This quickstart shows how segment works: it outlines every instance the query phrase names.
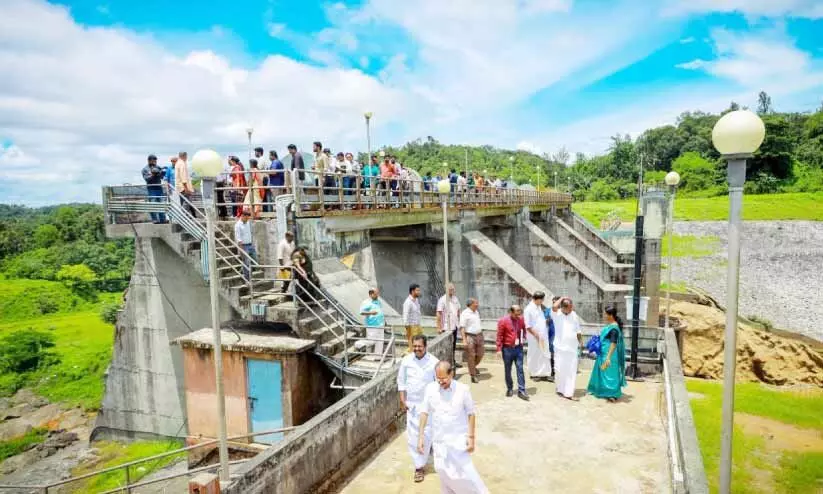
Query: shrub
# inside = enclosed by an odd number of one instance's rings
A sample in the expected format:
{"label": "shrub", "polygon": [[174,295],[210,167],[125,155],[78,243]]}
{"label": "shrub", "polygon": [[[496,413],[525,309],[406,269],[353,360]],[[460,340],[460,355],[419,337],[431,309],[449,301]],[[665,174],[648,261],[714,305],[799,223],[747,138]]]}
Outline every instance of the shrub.
{"label": "shrub", "polygon": [[48,430],[44,428],[36,428],[27,432],[25,435],[4,441],[0,441],[0,461],[16,455],[28,450],[45,440]]}
{"label": "shrub", "polygon": [[85,299],[92,300],[96,298],[95,282],[97,281],[97,277],[93,270],[84,264],[72,264],[68,265],[63,265],[56,274],[56,278],[61,281],[74,292]]}
{"label": "shrub", "polygon": [[592,184],[586,196],[586,200],[593,201],[606,201],[619,199],[620,196],[617,190],[611,185],[605,181],[599,180]]}
{"label": "shrub", "polygon": [[115,302],[103,304],[100,311],[100,318],[105,322],[111,324],[115,324],[117,319],[117,314],[120,309],[121,311],[122,305]]}
{"label": "shrub", "polygon": [[41,293],[38,297],[36,303],[40,314],[44,315],[53,313],[59,311],[59,304],[49,296]]}
{"label": "shrub", "polygon": [[48,350],[55,346],[53,335],[47,332],[30,329],[18,330],[3,336],[0,340],[0,371],[7,373],[15,373],[19,374],[35,370],[39,368],[54,364],[59,362],[59,356]]}

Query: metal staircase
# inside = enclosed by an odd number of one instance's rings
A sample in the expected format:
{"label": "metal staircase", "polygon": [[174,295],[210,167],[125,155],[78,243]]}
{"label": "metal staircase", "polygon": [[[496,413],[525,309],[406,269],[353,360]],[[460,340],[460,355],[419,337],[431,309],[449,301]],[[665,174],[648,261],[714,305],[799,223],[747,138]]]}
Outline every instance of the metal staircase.
{"label": "metal staircase", "polygon": [[[383,353],[375,354],[375,342],[365,339],[365,329],[358,317],[346,309],[326,291],[308,280],[294,281],[295,274],[292,269],[292,293],[283,293],[275,276],[284,266],[262,264],[247,254],[232,238],[219,228],[215,228],[215,254],[221,294],[244,319],[287,322],[300,337],[317,341],[315,352],[337,376],[333,387],[348,390],[354,389],[383,371],[391,368],[395,359],[394,336],[385,340]],[[177,234],[182,255],[188,256],[208,280],[206,217],[202,205],[172,191],[167,211],[172,223],[172,231]],[[251,275],[248,279],[244,271],[247,264]]]}

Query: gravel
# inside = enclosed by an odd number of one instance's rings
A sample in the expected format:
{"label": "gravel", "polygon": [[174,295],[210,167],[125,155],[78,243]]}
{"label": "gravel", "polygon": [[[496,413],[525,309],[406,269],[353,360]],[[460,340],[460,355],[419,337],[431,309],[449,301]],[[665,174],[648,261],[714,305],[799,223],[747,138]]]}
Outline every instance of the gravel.
{"label": "gravel", "polygon": [[[739,297],[739,313],[744,316],[755,316],[770,321],[775,327],[792,331],[823,341],[823,222],[803,221],[750,221],[743,224]],[[675,222],[674,230],[677,235],[718,236],[722,241],[715,254],[697,258],[674,258],[672,279],[705,290],[724,305],[726,293],[727,245],[728,222]]]}

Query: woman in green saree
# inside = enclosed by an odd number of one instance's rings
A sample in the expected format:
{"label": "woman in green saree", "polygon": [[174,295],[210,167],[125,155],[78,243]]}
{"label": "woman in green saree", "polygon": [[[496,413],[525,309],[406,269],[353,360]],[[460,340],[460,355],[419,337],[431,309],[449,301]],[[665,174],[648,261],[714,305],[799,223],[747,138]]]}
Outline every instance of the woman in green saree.
{"label": "woman in green saree", "polygon": [[607,324],[601,331],[600,338],[602,350],[598,356],[591,374],[588,386],[588,392],[599,398],[603,398],[610,402],[616,402],[622,395],[622,388],[626,386],[625,371],[625,346],[622,331],[622,322],[615,307],[610,305],[606,307],[604,317]]}

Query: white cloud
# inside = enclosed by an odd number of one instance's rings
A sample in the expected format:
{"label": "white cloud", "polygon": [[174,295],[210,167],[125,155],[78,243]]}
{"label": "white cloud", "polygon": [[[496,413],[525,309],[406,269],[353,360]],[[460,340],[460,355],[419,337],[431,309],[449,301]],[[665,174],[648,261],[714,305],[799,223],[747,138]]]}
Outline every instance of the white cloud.
{"label": "white cloud", "polygon": [[719,12],[738,13],[751,17],[781,17],[785,16],[818,19],[823,18],[823,4],[818,0],[670,0],[665,3],[664,13],[672,15],[691,13]]}
{"label": "white cloud", "polygon": [[517,144],[516,148],[517,150],[529,152],[538,155],[542,155],[542,149],[538,146],[531,142],[527,141],[522,141]]}
{"label": "white cloud", "polygon": [[[211,51],[193,51],[179,57],[151,38],[118,28],[83,27],[75,23],[65,8],[33,1],[15,0],[0,3],[0,64],[5,75],[0,80],[0,137],[15,144],[2,150],[0,179],[3,201],[15,200],[14,188],[40,178],[45,170],[61,184],[48,190],[42,199],[50,202],[70,200],[99,201],[99,186],[105,183],[140,182],[139,172],[149,152],[165,157],[183,148],[192,151],[204,145],[223,150],[244,148],[246,126],[255,127],[255,140],[270,148],[282,149],[292,141],[303,147],[319,137],[336,149],[361,141],[360,114],[367,107],[381,115],[381,123],[389,123],[394,116],[404,113],[405,94],[360,71],[309,66],[281,56],[270,56],[252,68],[240,68]],[[33,193],[24,195],[26,202],[38,202]]]}
{"label": "white cloud", "polygon": [[689,44],[694,42],[696,38],[692,37],[687,37],[679,40],[680,44]]}
{"label": "white cloud", "polygon": [[568,12],[572,7],[572,0],[522,0],[522,7],[528,12],[540,13],[551,12]]}
{"label": "white cloud", "polygon": [[702,68],[706,66],[710,62],[700,59],[696,59],[689,62],[681,63],[676,65],[675,67],[690,70],[694,70]]}
{"label": "white cloud", "polygon": [[268,33],[271,37],[278,38],[284,33],[286,26],[284,23],[269,22],[267,26]]}
{"label": "white cloud", "polygon": [[820,84],[823,80],[823,72],[814,70],[810,54],[798,48],[781,33],[773,31],[738,34],[722,30],[716,30],[711,34],[717,58],[710,61],[699,59],[675,65],[679,68],[695,70],[700,69],[719,78],[730,80],[741,86],[761,89],[790,87],[800,90]]}

